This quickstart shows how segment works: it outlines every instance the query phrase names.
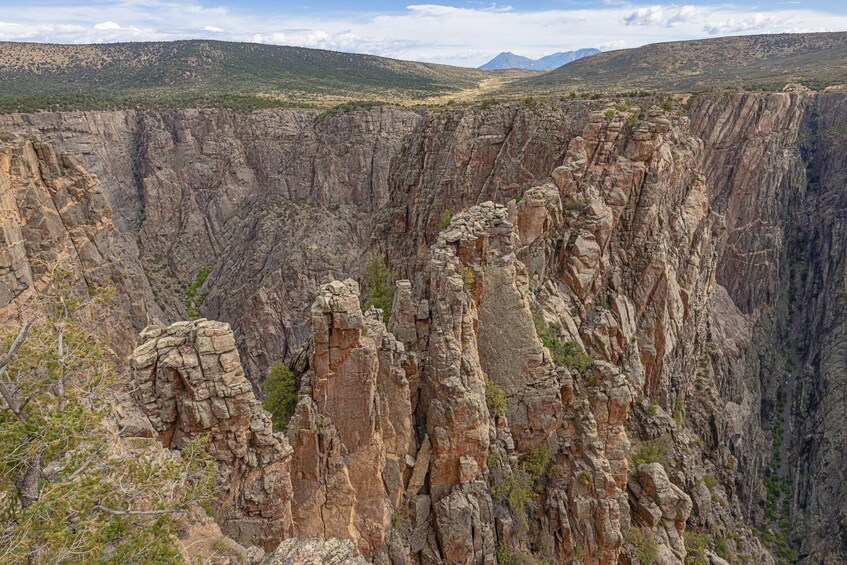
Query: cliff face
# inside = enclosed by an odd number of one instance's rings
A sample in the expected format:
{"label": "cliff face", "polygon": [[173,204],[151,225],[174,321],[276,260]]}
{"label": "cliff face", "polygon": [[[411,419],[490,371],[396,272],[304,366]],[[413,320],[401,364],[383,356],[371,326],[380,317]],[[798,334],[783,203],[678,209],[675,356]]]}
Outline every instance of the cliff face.
{"label": "cliff face", "polygon": [[[313,112],[293,112],[242,114],[220,111],[181,111],[165,114],[133,112],[48,114],[3,117],[2,130],[35,132],[52,140],[57,148],[81,155],[101,183],[114,211],[115,225],[138,247],[137,254],[164,317],[171,320],[189,317],[189,302],[207,316],[229,321],[237,333],[247,372],[256,375],[306,341],[309,333],[308,308],[321,277],[329,273],[350,273],[359,271],[373,211],[388,199],[389,160],[399,152],[401,141],[421,118],[404,109],[383,108],[365,112],[326,116]],[[204,269],[212,269],[208,283],[198,288],[195,300],[187,301],[184,292]]]}
{"label": "cliff face", "polygon": [[160,314],[153,301],[134,247],[114,226],[113,210],[102,184],[87,169],[79,157],[56,151],[52,145],[16,136],[10,136],[0,143],[0,233],[3,237],[0,252],[0,323],[11,321],[27,300],[40,293],[58,292],[79,303],[81,315],[97,320],[118,352],[128,354],[138,328],[145,326],[148,318]]}
{"label": "cliff face", "polygon": [[[845,425],[839,407],[845,343],[844,123],[847,100],[842,94],[696,96],[684,112],[577,101],[550,106],[508,105],[421,115],[394,107],[334,115],[283,111],[246,114],[206,111],[45,114],[2,117],[0,129],[17,134],[0,153],[5,249],[0,266],[0,296],[5,314],[45,276],[38,266],[68,256],[77,285],[116,287],[107,334],[126,343],[151,320],[170,321],[196,311],[231,323],[244,371],[255,383],[274,360],[296,361],[302,383],[296,415],[288,429],[291,455],[221,458],[222,476],[232,489],[224,532],[270,549],[279,537],[351,539],[357,552],[378,563],[485,563],[533,554],[550,561],[595,563],[682,562],[686,556],[720,562],[842,562],[847,550],[838,534],[842,519]],[[330,279],[363,276],[367,253],[381,253],[400,279],[387,327],[376,309],[362,313],[358,283]],[[173,412],[158,406],[210,404],[208,422],[180,433],[210,429],[222,439],[245,426],[218,415],[220,402],[154,386],[151,415]],[[154,372],[164,383],[170,367],[192,384],[193,364],[164,362]],[[217,352],[226,374],[243,370],[229,347]],[[262,453],[287,452],[249,424]],[[259,411],[251,392],[237,403],[248,420]],[[254,488],[260,476],[280,477],[278,491]]]}
{"label": "cliff face", "polygon": [[847,142],[843,126],[847,111],[847,101],[842,96],[824,95],[807,111],[803,142],[808,184],[797,210],[787,248],[788,256],[782,274],[789,291],[782,326],[785,346],[794,345],[794,366],[787,367],[786,412],[777,415],[789,431],[781,460],[783,473],[789,478],[792,520],[795,527],[794,538],[809,561],[839,562],[847,559],[847,546],[834,536],[834,531],[845,531],[844,508],[832,501],[845,498],[845,484],[836,478],[844,473],[846,463],[843,455],[847,432],[841,411],[847,354],[847,318],[845,314],[847,227],[844,216],[847,211],[845,153]]}
{"label": "cliff face", "polygon": [[[503,194],[512,195],[547,176],[563,153],[573,113],[577,124],[586,117],[584,102],[562,108],[531,108],[524,106],[498,106],[484,112],[472,109],[424,118],[408,110],[389,107],[339,114],[298,111],[240,113],[212,110],[188,110],[162,114],[143,112],[46,113],[0,117],[0,130],[29,133],[51,141],[57,149],[81,155],[91,172],[97,175],[114,211],[114,222],[136,251],[165,319],[182,319],[190,315],[183,292],[203,269],[212,268],[208,283],[199,287],[194,307],[207,317],[228,320],[235,329],[247,373],[257,378],[271,364],[305,344],[309,336],[308,307],[323,275],[361,274],[375,222],[379,231],[396,229],[397,264],[403,264],[417,236],[405,237],[404,216],[395,218],[391,211],[405,204],[402,192],[415,176],[423,179],[415,192],[430,201],[408,233],[425,233],[418,250],[422,255],[437,228],[438,216],[446,208],[458,209]],[[391,170],[392,159],[400,161],[400,171]]]}

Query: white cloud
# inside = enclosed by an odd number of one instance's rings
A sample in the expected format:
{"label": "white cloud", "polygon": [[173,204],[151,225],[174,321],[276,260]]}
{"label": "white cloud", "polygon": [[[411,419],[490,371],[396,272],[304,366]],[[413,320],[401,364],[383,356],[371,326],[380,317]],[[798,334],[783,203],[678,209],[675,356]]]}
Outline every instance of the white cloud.
{"label": "white cloud", "polygon": [[722,35],[743,32],[747,32],[765,30],[771,28],[781,26],[791,20],[787,17],[781,18],[760,14],[755,14],[754,16],[746,18],[739,18],[731,17],[723,21],[710,24],[704,26],[704,30],[711,35]]}
{"label": "white cloud", "polygon": [[120,25],[115,22],[111,21],[107,21],[94,25],[94,29],[99,31],[103,31],[120,30],[122,29]]}
{"label": "white cloud", "polygon": [[666,27],[671,27],[704,18],[708,12],[704,9],[693,6],[687,5],[682,7],[668,6],[654,6],[638,9],[625,16],[623,19],[625,25],[631,26],[635,25],[644,26],[652,25]]}
{"label": "white cloud", "polygon": [[615,40],[607,42],[598,44],[597,43],[596,48],[604,51],[608,51],[622,49],[627,47],[626,41],[622,40]]}
{"label": "white cloud", "polygon": [[411,4],[399,13],[344,15],[302,11],[256,14],[232,8],[206,6],[169,0],[121,0],[93,5],[81,0],[77,6],[65,4],[48,10],[16,0],[20,4],[6,9],[0,27],[0,39],[75,43],[202,38],[282,44],[366,53],[398,58],[478,66],[501,51],[510,51],[533,58],[559,51],[588,47],[616,49],[660,41],[702,38],[737,33],[762,33],[847,30],[847,17],[815,11],[787,4],[771,10],[750,10],[730,4],[707,7],[656,2],[650,7],[636,7],[626,0],[605,1],[591,8],[530,11],[483,1],[478,4],[423,3]]}

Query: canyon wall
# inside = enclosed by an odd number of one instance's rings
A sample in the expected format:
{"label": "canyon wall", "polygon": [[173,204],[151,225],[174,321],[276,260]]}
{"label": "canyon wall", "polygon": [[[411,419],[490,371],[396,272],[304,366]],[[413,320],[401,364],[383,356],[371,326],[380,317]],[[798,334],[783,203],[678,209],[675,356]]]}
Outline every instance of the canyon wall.
{"label": "canyon wall", "polygon": [[[668,111],[643,100],[499,105],[425,113],[388,107],[339,114],[298,111],[239,113],[215,110],[45,114],[1,116],[0,184],[6,249],[0,264],[0,297],[5,315],[48,278],[43,266],[64,257],[78,293],[112,286],[106,333],[128,353],[143,327],[200,314],[231,323],[244,371],[255,385],[272,362],[297,361],[301,386],[297,412],[287,431],[293,452],[276,475],[290,477],[290,522],[248,541],[285,537],[350,539],[358,553],[377,563],[485,563],[512,558],[591,563],[681,562],[688,557],[731,562],[843,562],[847,548],[838,533],[843,520],[845,423],[840,410],[844,356],[845,252],[844,203],[847,97],[839,94],[729,94],[697,97]],[[347,276],[363,280],[368,255],[381,254],[400,280],[387,326],[378,310],[361,312],[359,285]]]}

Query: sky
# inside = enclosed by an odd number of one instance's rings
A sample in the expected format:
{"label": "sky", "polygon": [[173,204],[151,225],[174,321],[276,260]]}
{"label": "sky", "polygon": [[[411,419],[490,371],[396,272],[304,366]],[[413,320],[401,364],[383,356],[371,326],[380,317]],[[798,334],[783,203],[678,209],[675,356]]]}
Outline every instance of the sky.
{"label": "sky", "polygon": [[431,0],[431,4],[385,0],[284,0],[278,1],[238,0],[133,0],[113,1],[91,0],[0,0],[0,41],[28,41],[62,43],[91,43],[201,38],[301,46],[474,67],[484,63],[503,50],[535,58],[555,52],[590,47],[606,50],[635,47],[654,42],[761,33],[847,31],[847,0],[819,0],[664,3],[635,0],[515,0],[504,4],[477,0]]}

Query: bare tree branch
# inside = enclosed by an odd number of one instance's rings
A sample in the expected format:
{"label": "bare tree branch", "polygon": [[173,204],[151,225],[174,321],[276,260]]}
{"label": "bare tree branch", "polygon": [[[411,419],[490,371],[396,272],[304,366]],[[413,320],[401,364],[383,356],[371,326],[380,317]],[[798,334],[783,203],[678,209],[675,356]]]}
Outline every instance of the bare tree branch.
{"label": "bare tree branch", "polygon": [[103,450],[103,446],[100,446],[99,448],[92,452],[88,459],[75,471],[66,479],[67,482],[71,482],[85,470],[95,459]]}
{"label": "bare tree branch", "polygon": [[26,319],[24,322],[22,327],[9,350],[2,360],[0,362],[0,369],[4,368],[11,360],[23,342],[32,325],[32,319]]}
{"label": "bare tree branch", "polygon": [[14,356],[24,341],[32,325],[32,319],[27,319],[12,344],[9,350],[0,362],[0,393],[11,411],[20,419],[28,421],[29,417],[22,409],[19,400],[16,395],[6,383],[2,377],[5,372],[7,366]]}

